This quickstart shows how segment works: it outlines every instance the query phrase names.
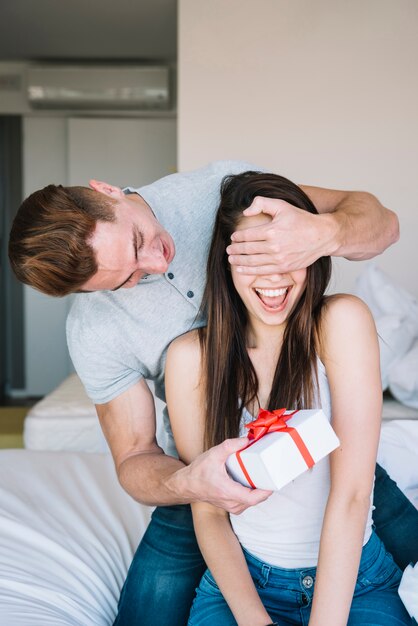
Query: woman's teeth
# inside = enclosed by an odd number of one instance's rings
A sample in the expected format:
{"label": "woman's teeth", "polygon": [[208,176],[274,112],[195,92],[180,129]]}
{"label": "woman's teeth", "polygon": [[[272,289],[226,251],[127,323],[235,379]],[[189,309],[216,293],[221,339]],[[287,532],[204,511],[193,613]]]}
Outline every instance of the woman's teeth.
{"label": "woman's teeth", "polygon": [[255,291],[261,295],[267,297],[276,297],[284,295],[287,291],[288,288],[272,289],[265,289],[255,288]]}

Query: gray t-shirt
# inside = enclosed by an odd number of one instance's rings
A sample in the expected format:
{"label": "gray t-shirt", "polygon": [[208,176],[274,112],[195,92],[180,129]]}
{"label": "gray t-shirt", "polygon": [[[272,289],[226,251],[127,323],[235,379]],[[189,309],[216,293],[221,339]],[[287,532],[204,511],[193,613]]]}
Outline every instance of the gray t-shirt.
{"label": "gray t-shirt", "polygon": [[[77,294],[67,320],[67,338],[70,354],[77,372],[93,402],[99,404],[112,400],[143,378],[154,380],[156,395],[165,402],[164,377],[164,366],[167,347],[174,338],[194,328],[204,325],[204,320],[197,318],[204,288],[207,256],[219,197],[220,184],[224,176],[256,168],[246,162],[220,161],[191,172],[170,175],[139,189],[129,187],[127,191],[135,191],[148,203],[158,220],[174,239],[177,253],[165,274],[146,276],[135,288]],[[167,413],[164,415],[165,426],[172,441]]]}

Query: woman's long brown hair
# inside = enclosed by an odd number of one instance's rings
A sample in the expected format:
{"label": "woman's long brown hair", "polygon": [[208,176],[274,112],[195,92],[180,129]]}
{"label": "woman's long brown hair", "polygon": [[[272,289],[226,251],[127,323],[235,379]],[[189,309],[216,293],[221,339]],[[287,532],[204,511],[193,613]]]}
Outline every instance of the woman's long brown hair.
{"label": "woman's long brown hair", "polygon": [[[201,308],[207,318],[207,327],[199,330],[199,335],[203,358],[203,383],[205,387],[206,411],[205,447],[209,448],[230,437],[238,436],[242,410],[256,398],[258,389],[258,380],[247,350],[247,311],[233,284],[226,251],[230,238],[242,216],[242,211],[250,205],[256,196],[282,199],[301,209],[314,213],[318,213],[307,195],[295,184],[283,177],[273,174],[248,171],[242,174],[225,177],[221,186],[221,198],[216,219],[207,265],[207,280]],[[306,288],[287,321],[280,356],[278,360],[267,408],[271,410],[283,407],[291,409],[310,407],[315,396],[317,339],[324,293],[330,278],[331,262],[329,257],[322,257],[307,268]]]}

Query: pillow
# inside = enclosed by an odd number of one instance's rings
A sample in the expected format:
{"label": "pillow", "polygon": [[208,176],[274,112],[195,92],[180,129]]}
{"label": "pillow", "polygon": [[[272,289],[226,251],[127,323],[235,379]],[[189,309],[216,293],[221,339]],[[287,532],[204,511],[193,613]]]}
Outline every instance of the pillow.
{"label": "pillow", "polygon": [[380,360],[382,384],[383,391],[387,389],[389,385],[389,380],[392,369],[397,363],[409,350],[413,344],[414,340],[414,329],[413,325],[409,319],[404,320],[401,316],[393,314],[391,315],[386,315],[375,320],[379,340],[380,352]]}
{"label": "pillow", "polygon": [[370,262],[356,280],[356,294],[366,302],[370,309],[375,319],[377,319],[385,315],[395,314],[406,320],[409,319],[413,327],[415,336],[418,337],[418,302],[416,298],[405,289],[398,285],[386,274],[372,262]]}
{"label": "pillow", "polygon": [[418,341],[415,341],[413,347],[400,359],[391,367],[388,378],[389,389],[395,398],[404,404],[413,408],[418,408]]}
{"label": "pillow", "polygon": [[371,261],[356,280],[356,294],[366,302],[374,317],[379,338],[381,357],[381,374],[383,391],[389,387],[391,376],[403,357],[408,353],[418,336],[418,303],[416,298],[406,290],[396,284],[379,268]]}

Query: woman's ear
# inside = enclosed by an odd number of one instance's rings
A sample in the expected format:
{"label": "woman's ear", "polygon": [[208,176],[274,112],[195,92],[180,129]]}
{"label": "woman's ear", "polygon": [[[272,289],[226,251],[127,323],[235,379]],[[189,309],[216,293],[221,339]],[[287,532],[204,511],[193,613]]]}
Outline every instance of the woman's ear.
{"label": "woman's ear", "polygon": [[94,179],[89,181],[89,186],[94,190],[104,194],[114,199],[119,199],[124,196],[123,191],[118,187],[102,181],[98,181]]}

